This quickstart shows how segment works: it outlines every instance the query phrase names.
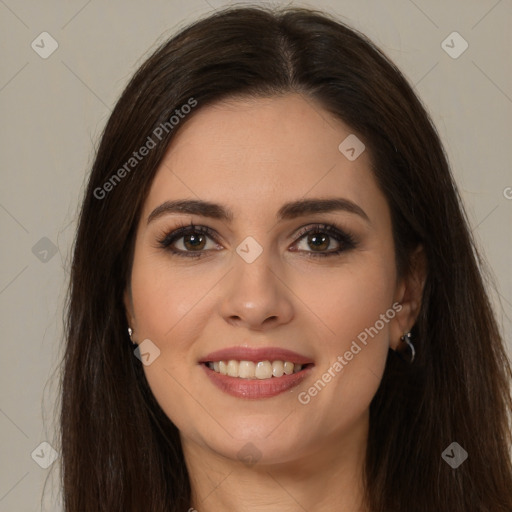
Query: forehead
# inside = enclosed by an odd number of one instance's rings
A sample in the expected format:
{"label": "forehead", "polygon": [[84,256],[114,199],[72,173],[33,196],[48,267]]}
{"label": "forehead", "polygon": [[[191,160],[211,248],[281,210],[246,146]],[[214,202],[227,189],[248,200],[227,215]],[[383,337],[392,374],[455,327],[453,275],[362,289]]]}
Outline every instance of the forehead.
{"label": "forehead", "polygon": [[365,151],[354,161],[349,160],[339,149],[340,144],[352,133],[351,129],[324,109],[312,99],[298,94],[291,94],[280,97],[231,100],[199,108],[177,133],[158,169],[145,206],[145,213],[164,201],[180,198],[201,199],[230,205],[237,215],[261,215],[262,211],[277,210],[283,202],[304,197],[342,196],[362,205],[383,201],[372,174],[370,155]]}

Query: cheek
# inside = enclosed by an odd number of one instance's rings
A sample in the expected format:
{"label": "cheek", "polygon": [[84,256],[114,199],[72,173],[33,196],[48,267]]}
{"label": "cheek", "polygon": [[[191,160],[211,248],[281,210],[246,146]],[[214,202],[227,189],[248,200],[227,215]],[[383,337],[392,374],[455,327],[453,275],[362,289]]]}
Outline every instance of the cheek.
{"label": "cheek", "polygon": [[[317,386],[306,391],[305,402],[310,395],[318,404],[323,403],[335,425],[346,421],[346,416],[355,417],[366,409],[378,388],[384,370],[389,348],[389,326],[396,314],[393,302],[396,275],[392,250],[360,254],[356,263],[339,268],[333,275],[302,280],[303,293],[308,295],[307,305],[322,320],[319,324],[323,334],[318,336],[317,342],[322,348],[322,356],[318,370],[320,381]],[[338,404],[334,409],[327,406],[333,403]]]}
{"label": "cheek", "polygon": [[[395,273],[394,260],[374,253],[362,253],[354,258],[354,262],[326,272],[302,274],[296,284],[297,293],[320,321],[323,326],[322,330],[324,334],[328,334],[334,348],[341,349],[351,340],[356,338],[359,334],[372,326],[391,308],[395,289]],[[379,329],[387,333],[387,321],[383,327],[379,321]]]}
{"label": "cheek", "polygon": [[[214,283],[212,278],[203,274],[200,276],[193,268],[182,268],[162,258],[150,260],[142,257],[138,260],[135,258],[132,274],[132,292],[134,309],[139,335],[154,340],[163,350],[172,341],[173,349],[178,350],[187,344],[187,340],[193,339],[194,332],[199,330],[200,325],[201,311],[205,308],[201,300]],[[187,336],[179,334],[185,324],[187,328]],[[195,322],[189,321],[192,315]]]}
{"label": "cheek", "polygon": [[200,407],[201,397],[197,391],[200,387],[201,368],[196,365],[196,355],[193,349],[195,341],[200,337],[211,314],[211,305],[208,301],[208,292],[216,282],[211,276],[201,275],[189,269],[173,270],[169,266],[154,262],[150,263],[142,259],[134,261],[132,276],[132,294],[138,334],[137,341],[147,339],[151,340],[158,348],[160,354],[148,365],[144,365],[143,369],[150,388],[157,401],[166,414],[180,430],[189,430],[195,426],[191,420],[206,412]]}

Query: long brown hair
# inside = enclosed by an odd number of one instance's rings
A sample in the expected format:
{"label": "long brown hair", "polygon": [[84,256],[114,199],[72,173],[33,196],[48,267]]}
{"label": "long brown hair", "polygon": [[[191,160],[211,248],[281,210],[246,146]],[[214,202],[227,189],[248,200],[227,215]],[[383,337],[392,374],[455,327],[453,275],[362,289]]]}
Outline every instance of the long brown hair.
{"label": "long brown hair", "polygon": [[[173,136],[201,107],[223,99],[240,96],[261,97],[297,92],[314,99],[361,135],[371,152],[374,176],[388,201],[392,216],[398,272],[407,272],[410,252],[419,244],[423,244],[429,266],[420,314],[413,330],[417,359],[409,365],[390,350],[381,384],[370,406],[370,425],[365,473],[367,505],[370,511],[417,512],[447,511],[510,512],[512,508],[512,470],[510,457],[511,367],[485,288],[481,262],[440,139],[425,109],[402,74],[367,37],[316,10],[295,8],[276,10],[249,7],[222,10],[187,27],[155,51],[138,70],[119,99],[101,137],[82,206],[75,243],[66,316],[67,341],[63,362],[61,420],[62,489],[65,512],[134,511],[186,511],[190,505],[190,484],[177,430],[154,398],[127,336],[127,323],[122,300],[130,269],[135,228],[146,196],[158,166]],[[442,452],[454,441],[468,452],[468,459],[455,470],[442,459]],[[193,99],[198,106],[172,126],[170,116]],[[135,151],[148,143],[148,136],[157,144],[134,165],[127,166]]]}

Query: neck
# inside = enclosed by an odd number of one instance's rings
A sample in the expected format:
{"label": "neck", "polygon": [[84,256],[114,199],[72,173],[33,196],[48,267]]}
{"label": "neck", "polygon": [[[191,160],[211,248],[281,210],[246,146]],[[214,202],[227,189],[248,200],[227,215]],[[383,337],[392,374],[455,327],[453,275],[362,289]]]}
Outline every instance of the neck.
{"label": "neck", "polygon": [[364,486],[363,481],[363,470],[366,448],[368,419],[366,416],[349,434],[340,439],[340,434],[336,432],[324,437],[321,443],[303,450],[286,462],[261,460],[250,466],[240,461],[225,457],[202,445],[198,445],[182,436],[182,442],[192,490],[192,507],[199,512],[212,512],[220,510],[228,512],[260,512],[267,511],[294,512],[306,510],[312,512],[331,510],[357,512],[365,512],[363,501]]}

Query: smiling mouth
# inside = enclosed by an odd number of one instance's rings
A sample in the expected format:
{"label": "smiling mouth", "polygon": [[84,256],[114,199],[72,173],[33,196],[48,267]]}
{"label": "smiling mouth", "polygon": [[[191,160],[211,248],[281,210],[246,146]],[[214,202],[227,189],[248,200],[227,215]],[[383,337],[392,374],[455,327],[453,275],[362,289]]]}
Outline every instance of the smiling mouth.
{"label": "smiling mouth", "polygon": [[209,369],[218,374],[230,377],[249,380],[258,380],[279,379],[286,376],[298,373],[314,365],[312,363],[302,364],[294,363],[290,361],[278,360],[271,361],[267,360],[255,362],[246,360],[232,360],[209,361],[202,363]]}
{"label": "smiling mouth", "polygon": [[256,361],[227,359],[218,361],[204,361],[200,363],[206,375],[215,386],[223,392],[236,398],[243,399],[267,399],[291,391],[310,375],[314,364],[310,363],[294,363],[277,359],[273,361],[268,360]]}

